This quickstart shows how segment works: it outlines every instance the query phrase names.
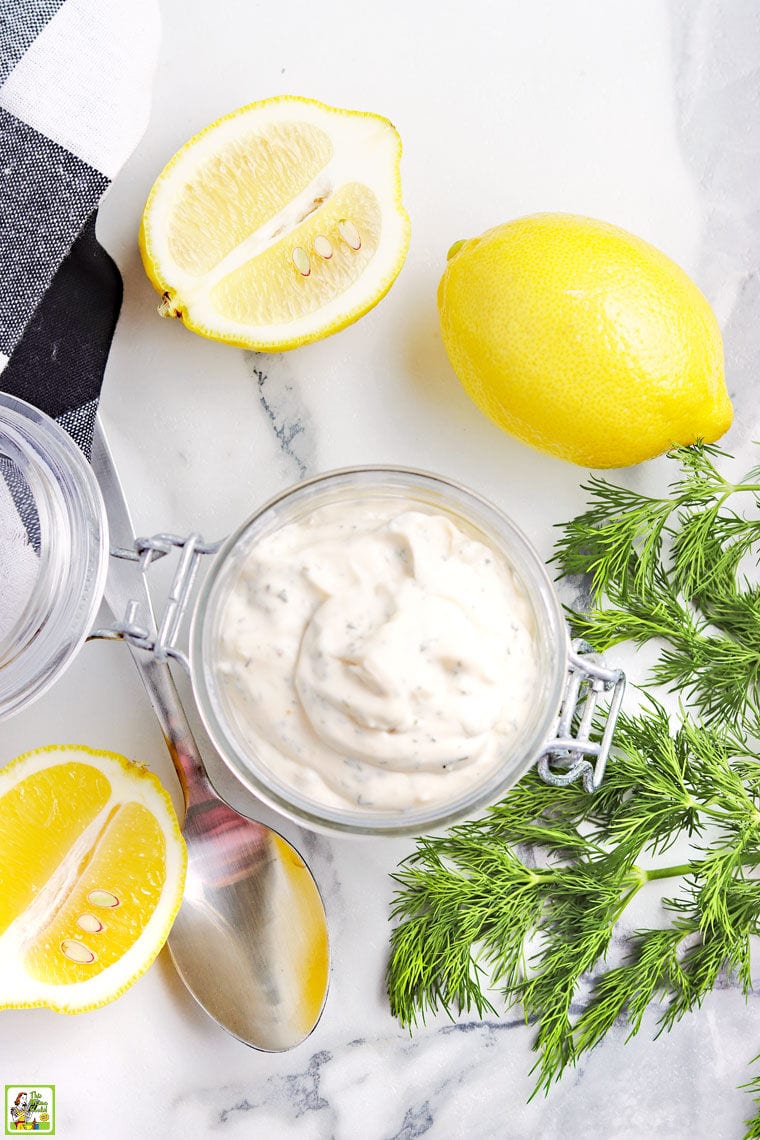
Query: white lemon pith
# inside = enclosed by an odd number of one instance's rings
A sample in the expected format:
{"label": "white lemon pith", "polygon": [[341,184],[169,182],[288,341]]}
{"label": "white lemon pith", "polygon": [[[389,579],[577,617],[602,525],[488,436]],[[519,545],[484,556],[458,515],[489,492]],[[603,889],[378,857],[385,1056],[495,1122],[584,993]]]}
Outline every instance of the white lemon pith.
{"label": "white lemon pith", "polygon": [[282,97],[251,104],[222,118],[191,139],[169,162],[152,187],[141,222],[140,245],[146,272],[162,296],[161,315],[179,317],[190,329],[211,338],[262,351],[282,351],[323,337],[357,320],[385,295],[403,265],[409,242],[409,220],[402,204],[399,166],[402,143],[393,125],[381,116],[333,108],[308,99]]}
{"label": "white lemon pith", "polygon": [[143,974],[163,946],[183,897],[187,853],[170,799],[154,775],[122,757],[77,746],[53,746],[19,757],[0,772],[0,1009],[45,1006],[67,1014],[95,1008],[114,999]]}

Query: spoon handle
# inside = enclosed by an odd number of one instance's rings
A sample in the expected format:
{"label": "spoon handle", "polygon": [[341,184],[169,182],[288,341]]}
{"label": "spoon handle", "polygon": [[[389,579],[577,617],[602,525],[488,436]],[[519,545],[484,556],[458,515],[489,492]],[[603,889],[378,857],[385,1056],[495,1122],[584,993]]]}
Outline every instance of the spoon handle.
{"label": "spoon handle", "polygon": [[[160,661],[127,642],[159,722],[182,788],[186,811],[193,804],[214,797],[200,754],[178,694],[168,663]],[[95,425],[92,455],[92,463],[101,488],[107,512],[111,546],[132,547],[136,537],[128,506],[100,419]],[[144,572],[138,563],[111,557],[103,596],[116,618],[122,617],[130,603],[137,603],[138,622],[154,634],[156,628],[154,612]]]}
{"label": "spoon handle", "polygon": [[[186,812],[193,806],[215,796],[210,786],[198,748],[174,682],[168,663],[159,662],[148,654],[130,645],[130,650],[159,723],[182,789]],[[106,601],[111,604],[106,588]]]}

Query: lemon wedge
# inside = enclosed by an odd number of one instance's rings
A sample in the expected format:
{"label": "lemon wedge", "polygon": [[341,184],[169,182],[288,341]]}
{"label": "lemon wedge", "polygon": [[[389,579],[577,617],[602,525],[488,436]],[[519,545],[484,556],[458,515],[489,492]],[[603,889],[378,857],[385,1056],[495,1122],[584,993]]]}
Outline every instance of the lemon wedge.
{"label": "lemon wedge", "polygon": [[160,314],[179,318],[192,330],[206,337],[257,350],[283,351],[327,336],[358,319],[385,295],[401,269],[409,244],[410,222],[402,204],[399,166],[402,143],[393,125],[382,116],[334,108],[303,98],[281,97],[250,104],[214,122],[178,150],[154,183],[141,220],[140,247],[147,275],[162,296]]}
{"label": "lemon wedge", "polygon": [[164,944],[183,897],[187,852],[169,797],[155,776],[120,756],[76,746],[52,746],[19,757],[0,772],[0,1009],[45,1006],[66,1014],[96,1008],[116,998],[146,971]]}

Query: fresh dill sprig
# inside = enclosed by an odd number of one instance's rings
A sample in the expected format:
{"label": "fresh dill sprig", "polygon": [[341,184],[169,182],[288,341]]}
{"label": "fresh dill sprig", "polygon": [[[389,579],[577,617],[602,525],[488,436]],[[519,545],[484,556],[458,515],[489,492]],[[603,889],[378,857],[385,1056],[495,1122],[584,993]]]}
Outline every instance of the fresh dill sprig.
{"label": "fresh dill sprig", "polygon": [[[575,632],[600,651],[627,640],[642,646],[658,638],[663,647],[649,680],[679,694],[682,715],[674,730],[666,710],[651,695],[639,713],[620,715],[604,781],[592,797],[575,784],[560,791],[543,784],[534,770],[482,819],[462,823],[442,836],[423,839],[397,872],[387,990],[393,1012],[409,1027],[437,1010],[494,1012],[494,992],[509,1006],[517,1004],[536,1029],[535,1091],[546,1091],[616,1024],[626,1024],[630,1037],[639,1032],[648,1009],[655,1008],[657,1036],[696,1009],[723,976],[733,978],[746,996],[751,991],[750,942],[760,931],[760,756],[748,742],[760,733],[760,589],[741,572],[751,559],[760,560],[760,466],[733,484],[716,467],[726,453],[699,443],[670,454],[679,467],[665,498],[653,498],[594,477],[587,486],[589,509],[564,526],[554,557],[561,576],[582,575],[591,585],[591,609],[568,611]],[[623,961],[609,968],[605,960],[625,908],[647,883],[671,880],[661,926],[628,933]],[[759,1106],[744,1139],[760,1138],[760,1074],[747,1083]],[[666,852],[677,842],[688,845],[687,860],[662,867]],[[700,712],[699,722],[687,718],[690,707]]]}
{"label": "fresh dill sprig", "polygon": [[666,646],[652,673],[651,681],[677,692],[707,720],[745,720],[750,731],[760,726],[760,591],[740,573],[744,557],[760,554],[760,483],[756,468],[734,484],[718,471],[715,461],[727,456],[715,446],[699,444],[672,451],[670,458],[679,464],[667,498],[653,498],[594,477],[586,487],[590,509],[564,526],[553,557],[561,576],[590,575],[592,602],[590,612],[568,611],[575,631],[599,651],[628,640],[640,646],[658,637]]}
{"label": "fresh dill sprig", "polygon": [[[760,803],[757,778],[749,779],[760,756],[748,753],[742,740],[716,727],[684,723],[672,734],[666,711],[652,698],[649,707],[636,716],[621,714],[616,735],[616,748],[601,789],[593,798],[574,788],[560,795],[531,775],[482,819],[459,825],[443,836],[423,839],[395,876],[397,884],[388,986],[393,1012],[409,1027],[433,1010],[492,1012],[488,983],[510,1004],[522,1004],[526,1018],[537,1025],[536,1089],[547,1089],[622,1017],[635,1034],[650,1003],[661,1002],[660,1029],[666,1029],[699,1004],[724,972],[736,977],[745,993],[749,987],[750,937],[758,931],[760,883],[751,873],[760,860]],[[680,880],[680,892],[664,901],[671,922],[663,928],[637,931],[622,965],[602,970],[617,921],[645,883],[671,877]],[[649,863],[684,835],[692,842],[688,862],[663,868]],[[601,970],[580,1013],[582,979]],[[701,846],[706,828],[712,834],[709,848]]]}
{"label": "fresh dill sprig", "polygon": [[658,564],[661,552],[663,535],[669,519],[678,506],[678,502],[670,499],[651,498],[593,476],[584,487],[589,499],[588,511],[563,525],[563,533],[557,543],[554,560],[559,564],[564,575],[591,575],[594,596],[598,598],[622,584],[644,590],[650,583],[650,576]]}
{"label": "fresh dill sprig", "polygon": [[[758,1111],[754,1117],[746,1121],[747,1127],[743,1140],[760,1140],[760,1074],[758,1074],[739,1087],[746,1089],[752,1093],[754,1102],[758,1107]],[[760,1056],[756,1056],[751,1063],[754,1064],[760,1061]]]}

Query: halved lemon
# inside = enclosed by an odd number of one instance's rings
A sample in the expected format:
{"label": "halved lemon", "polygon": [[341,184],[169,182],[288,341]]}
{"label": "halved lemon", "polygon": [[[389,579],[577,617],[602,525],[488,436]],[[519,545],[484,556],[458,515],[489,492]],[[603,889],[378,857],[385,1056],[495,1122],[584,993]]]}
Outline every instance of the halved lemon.
{"label": "halved lemon", "polygon": [[178,151],[153,184],[141,221],[140,246],[147,274],[162,297],[159,313],[181,319],[190,329],[205,336],[256,350],[283,351],[326,336],[357,320],[385,295],[401,269],[409,244],[410,222],[402,204],[400,177],[401,141],[393,125],[382,116],[336,108],[298,97],[281,97],[250,104],[214,122]]}
{"label": "halved lemon", "polygon": [[51,746],[19,757],[0,772],[0,1008],[47,1007],[70,1014],[97,1007],[116,998],[145,972],[163,946],[182,900],[187,852],[169,796],[152,773],[118,755],[75,746]]}

